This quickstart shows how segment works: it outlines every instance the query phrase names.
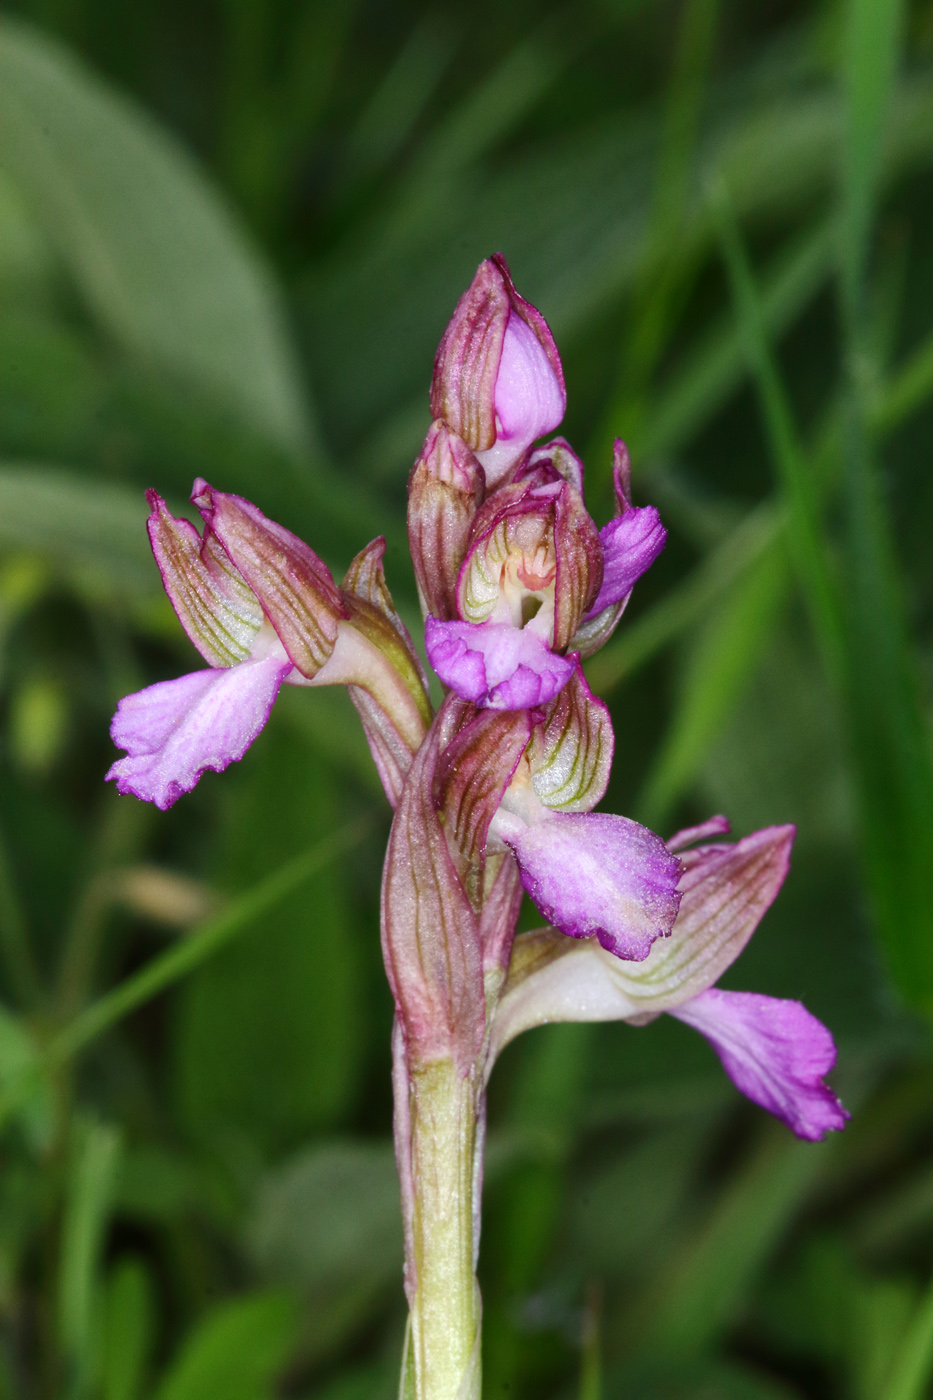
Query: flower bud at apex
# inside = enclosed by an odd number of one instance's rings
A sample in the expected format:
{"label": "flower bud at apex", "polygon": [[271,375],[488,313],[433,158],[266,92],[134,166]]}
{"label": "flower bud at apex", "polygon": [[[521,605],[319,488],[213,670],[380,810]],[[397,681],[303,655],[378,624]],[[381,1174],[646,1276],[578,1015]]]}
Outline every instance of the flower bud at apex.
{"label": "flower bud at apex", "polygon": [[540,313],[517,293],[503,255],[497,254],[481,263],[471,285],[462,296],[437,351],[431,395],[432,416],[443,420],[477,453],[490,488],[503,479],[535,439],[554,429],[562,420],[566,406],[566,393],[559,355],[549,328]]}
{"label": "flower bud at apex", "polygon": [[432,425],[409,479],[408,496],[408,533],[411,556],[423,612],[445,620],[457,617],[456,599],[457,580],[466,551],[472,525],[485,491],[485,477],[481,466],[467,444],[442,421]]}

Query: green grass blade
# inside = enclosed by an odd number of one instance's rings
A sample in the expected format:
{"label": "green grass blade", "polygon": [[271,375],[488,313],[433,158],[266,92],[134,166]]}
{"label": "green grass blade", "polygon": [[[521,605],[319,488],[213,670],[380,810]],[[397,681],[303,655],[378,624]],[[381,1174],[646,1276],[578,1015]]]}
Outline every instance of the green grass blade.
{"label": "green grass blade", "polygon": [[[730,393],[738,387],[748,367],[742,333],[733,317],[704,335],[683,356],[683,368],[657,391],[639,431],[628,441],[636,467],[646,460],[681,448],[722,408]],[[778,258],[762,279],[760,296],[766,332],[773,339],[791,325],[828,279],[836,251],[836,227],[827,219],[809,230]]]}
{"label": "green grass blade", "polygon": [[223,912],[208,921],[181,942],[157,957],[81,1013],[54,1038],[47,1054],[54,1065],[64,1063],[91,1041],[131,1012],[191,972],[237,935],[246,930],[253,921],[340,855],[353,848],[370,828],[370,821],[364,820],[347,826],[271,875],[252,890],[231,902]]}
{"label": "green grass blade", "polygon": [[98,1270],[105,1228],[116,1175],[120,1142],[118,1129],[102,1124],[86,1124],[79,1127],[69,1178],[62,1235],[59,1287],[59,1331],[62,1350],[70,1373],[67,1394],[77,1397],[87,1395],[96,1359]]}
{"label": "green grass blade", "polygon": [[653,829],[662,829],[676,803],[690,785],[730,715],[738,697],[744,691],[770,641],[788,594],[788,573],[780,550],[768,549],[750,566],[706,624],[699,628],[681,685],[682,702],[678,705],[645,790],[635,806],[640,820]]}
{"label": "green grass blade", "polygon": [[878,190],[883,168],[883,146],[896,80],[905,9],[903,0],[849,0],[844,8],[843,31],[843,77],[845,92],[846,126],[843,166],[842,273],[843,300],[850,317],[859,314]]}
{"label": "green grass blade", "polygon": [[928,1392],[928,1385],[933,1372],[933,1283],[922,1298],[903,1344],[892,1375],[884,1391],[882,1400],[922,1400]]}
{"label": "green grass blade", "polygon": [[147,1372],[153,1345],[156,1322],[156,1301],[150,1272],[141,1259],[125,1255],[114,1267],[108,1281],[104,1313],[101,1376],[102,1400],[142,1400]]}
{"label": "green grass blade", "polygon": [[722,598],[780,539],[784,523],[783,509],[770,501],[753,511],[709,554],[699,566],[652,608],[629,624],[627,616],[620,630],[608,645],[585,663],[588,683],[595,693],[605,696],[648,661],[691,629],[700,625]]}
{"label": "green grass blade", "polygon": [[[288,863],[191,933],[185,940],[158,956],[74,1018],[49,1042],[39,1068],[47,1071],[62,1066],[91,1042],[133,1011],[195,970],[217,951],[246,930],[257,919],[335,859],[358,844],[371,827],[368,818],[341,828],[332,836]],[[0,1124],[23,1100],[34,1086],[37,1070],[28,1070],[0,1096]]]}
{"label": "green grass blade", "polygon": [[799,441],[792,413],[767,336],[758,292],[725,189],[721,186],[714,196],[723,251],[739,323],[742,328],[778,477],[789,508],[788,527],[790,548],[826,661],[835,676],[842,670],[842,624],[835,585],[829,573],[819,513],[819,483]]}
{"label": "green grass blade", "polygon": [[871,424],[874,385],[865,282],[885,138],[896,80],[903,15],[899,0],[850,0],[843,77],[847,100],[842,218],[841,299],[846,346],[847,390],[845,425],[845,565],[850,723],[859,789],[863,847],[876,920],[894,978],[908,1002],[933,1014],[933,904],[929,897],[929,875],[933,865],[933,771],[916,661],[913,653],[893,532],[880,484]]}
{"label": "green grass blade", "polygon": [[810,1192],[831,1148],[794,1142],[783,1128],[769,1128],[759,1145],[725,1187],[694,1234],[685,1240],[664,1275],[646,1291],[637,1329],[639,1347],[669,1357],[691,1355],[705,1349],[740,1312],[755,1279]]}

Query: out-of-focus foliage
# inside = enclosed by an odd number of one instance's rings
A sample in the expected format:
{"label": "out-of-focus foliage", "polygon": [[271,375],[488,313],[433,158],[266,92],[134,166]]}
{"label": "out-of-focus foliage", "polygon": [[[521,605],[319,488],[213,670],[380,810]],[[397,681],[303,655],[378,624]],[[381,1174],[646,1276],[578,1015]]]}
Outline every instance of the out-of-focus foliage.
{"label": "out-of-focus foliage", "polygon": [[253,498],[341,569],[371,536],[387,534],[390,585],[409,619],[417,610],[403,536],[405,476],[425,430],[432,350],[479,258],[500,247],[561,343],[571,398],[566,433],[586,454],[591,507],[607,512],[611,437],[629,439],[638,500],[660,506],[671,540],[589,678],[612,707],[618,754],[609,805],[667,831],[722,809],[738,829],[794,820],[800,830],[790,882],[728,984],[804,999],[838,1037],[837,1084],[854,1117],[840,1138],[805,1147],[737,1098],[705,1044],[668,1017],[648,1027],[549,1027],[512,1047],[493,1078],[483,1254],[487,1394],[591,1400],[920,1400],[933,1378],[933,804],[929,736],[933,649],[933,476],[933,7],[926,1],[579,0],[575,5],[335,0],[17,0],[0,19],[0,808],[0,1394],[18,1400],[387,1400],[395,1394],[404,1320],[388,1075],[390,1009],[376,936],[378,883],[388,816],[343,694],[291,691],[246,759],[161,814],[105,789],[108,720],[120,695],[191,665],[145,544],[143,487],[155,484],[180,510],[195,474]]}

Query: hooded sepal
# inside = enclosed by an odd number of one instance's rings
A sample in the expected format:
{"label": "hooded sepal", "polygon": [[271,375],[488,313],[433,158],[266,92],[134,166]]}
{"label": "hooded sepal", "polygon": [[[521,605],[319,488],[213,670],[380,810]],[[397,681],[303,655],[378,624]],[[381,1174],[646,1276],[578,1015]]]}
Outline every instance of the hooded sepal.
{"label": "hooded sepal", "polygon": [[485,1031],[485,999],[479,921],[460,876],[434,795],[439,758],[459,730],[469,709],[459,698],[450,695],[436,717],[405,781],[392,825],[384,867],[382,891],[382,943],[386,967],[411,1065],[452,1058],[465,1074],[481,1052]]}
{"label": "hooded sepal", "polygon": [[566,484],[555,501],[554,533],[557,568],[555,584],[555,612],[553,646],[558,651],[566,651],[581,622],[591,608],[600,591],[604,573],[603,554],[599,533],[585,507],[581,495],[571,486]]}
{"label": "hooded sepal", "polygon": [[463,707],[463,725],[439,756],[434,777],[434,799],[442,817],[455,861],[476,908],[481,904],[483,872],[489,828],[531,736],[536,714],[529,710],[507,712],[475,711],[470,716],[470,707]]}
{"label": "hooded sepal", "polygon": [[145,495],[152,510],[147,523],[149,539],[169,599],[188,637],[212,667],[229,667],[247,659],[263,621],[262,608],[255,594],[245,581],[211,531],[205,530],[203,540],[188,519],[172,517],[163,498],[156,491],[148,490]]}
{"label": "hooded sepal", "polygon": [[502,479],[535,439],[556,427],[562,419],[567,401],[560,359],[551,332],[540,312],[516,293],[507,264],[500,253],[481,263],[471,284],[460,300],[439,346],[435,361],[431,395],[431,415],[444,421],[479,455],[490,487]]}
{"label": "hooded sepal", "polygon": [[395,640],[386,639],[383,644],[384,652],[404,679],[427,726],[434,714],[428,695],[428,680],[410,634],[395,605],[386,581],[384,569],[385,538],[380,536],[367,545],[353,560],[343,580],[341,594],[352,618],[357,604],[361,603],[376,610],[395,633]]}
{"label": "hooded sepal", "polygon": [[484,886],[480,918],[480,934],[483,951],[484,974],[487,988],[487,1008],[488,1014],[498,999],[509,964],[523,893],[518,866],[508,849],[497,852],[487,850],[484,873]]}
{"label": "hooded sepal", "polygon": [[338,625],[347,614],[336,585],[324,562],[298,537],[263,515],[256,506],[241,497],[216,491],[200,478],[195,484],[191,499],[242,577],[252,589],[296,668],[307,678],[313,678],[331,655],[337,638]]}
{"label": "hooded sepal", "polygon": [[564,437],[558,437],[534,449],[529,454],[526,464],[520,469],[518,476],[533,472],[537,467],[546,466],[550,468],[571,485],[582,499],[584,494],[584,464]]}
{"label": "hooded sepal", "polygon": [[458,582],[457,601],[459,617],[473,623],[510,620],[517,629],[527,627],[545,637],[552,649],[562,653],[599,592],[603,572],[601,539],[578,491],[555,470],[550,456],[489,497],[478,512]]}
{"label": "hooded sepal", "polygon": [[485,490],[485,478],[482,468],[468,445],[442,421],[432,425],[409,479],[408,496],[408,533],[411,556],[423,612],[445,620],[457,617],[457,579],[465,556],[471,529]]}
{"label": "hooded sepal", "polygon": [[538,800],[552,810],[571,812],[591,811],[604,795],[608,784],[614,747],[614,737],[608,708],[592,694],[578,665],[568,683],[548,706],[542,722],[535,726],[528,755],[533,787]]}

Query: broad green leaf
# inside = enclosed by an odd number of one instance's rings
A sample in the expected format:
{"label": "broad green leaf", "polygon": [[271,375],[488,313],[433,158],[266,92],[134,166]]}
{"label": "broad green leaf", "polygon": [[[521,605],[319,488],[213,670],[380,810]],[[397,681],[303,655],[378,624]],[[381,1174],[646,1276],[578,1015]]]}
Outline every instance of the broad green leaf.
{"label": "broad green leaf", "polygon": [[[104,356],[88,331],[46,316],[40,318],[9,314],[0,323],[0,457],[41,463],[58,461],[94,480],[104,467],[109,475],[137,485],[140,502],[144,488],[154,485],[167,497],[186,498],[197,475],[255,500],[266,513],[306,537],[340,575],[364,541],[380,533],[398,537],[404,530],[397,504],[374,500],[359,484],[317,461],[312,474],[303,455],[276,443],[195,385],[185,385],[153,364]],[[404,576],[395,583],[414,591]]]}
{"label": "broad green leaf", "polygon": [[47,306],[55,267],[54,254],[19,192],[6,174],[0,171],[0,281],[7,306],[27,306],[32,310]]}
{"label": "broad green leaf", "polygon": [[[180,998],[173,1043],[179,1105],[190,1130],[199,1136],[247,1132],[262,1154],[283,1150],[314,1130],[340,1123],[355,1088],[365,1040],[360,941],[350,914],[340,863],[324,868],[257,921],[251,937],[225,949],[187,983]],[[226,890],[259,879],[287,853],[322,841],[337,825],[338,798],[333,775],[310,746],[273,717],[259,745],[227,779],[224,827],[215,872],[217,886]]]}
{"label": "broad green leaf", "polygon": [[161,584],[151,556],[145,526],[148,510],[144,495],[127,487],[87,479],[51,466],[11,463],[0,465],[0,549],[42,554],[58,566],[77,571],[81,577],[106,588],[108,592],[119,590],[138,597],[160,593]]}
{"label": "broad green leaf", "polygon": [[251,1256],[264,1279],[300,1290],[309,1303],[302,1343],[303,1354],[309,1358],[327,1353],[345,1339],[396,1289],[400,1295],[403,1248],[399,1187],[391,1143],[337,1140],[306,1148],[262,1177],[247,1238]]}
{"label": "broad green leaf", "polygon": [[35,214],[102,326],[125,348],[211,390],[235,412],[291,448],[304,444],[308,431],[306,413],[279,297],[268,269],[210,183],[188,155],[129,100],[117,94],[52,41],[22,23],[5,18],[0,43],[0,162]]}
{"label": "broad green leaf", "polygon": [[293,1297],[284,1293],[266,1291],[219,1305],[200,1322],[185,1341],[156,1390],[154,1400],[272,1400],[274,1379],[284,1367],[293,1349],[297,1328],[297,1311]]}

